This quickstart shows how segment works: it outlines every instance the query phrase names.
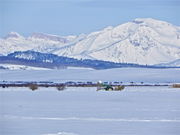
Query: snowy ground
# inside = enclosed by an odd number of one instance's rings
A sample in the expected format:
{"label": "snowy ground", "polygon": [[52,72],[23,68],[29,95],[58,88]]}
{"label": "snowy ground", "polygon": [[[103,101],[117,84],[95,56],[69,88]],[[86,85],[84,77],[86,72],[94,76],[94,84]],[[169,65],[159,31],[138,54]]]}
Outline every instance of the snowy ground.
{"label": "snowy ground", "polygon": [[103,70],[83,69],[75,69],[71,68],[73,69],[52,70],[0,70],[0,81],[4,81],[2,80],[9,81],[51,81],[56,82],[77,81],[92,81],[96,82],[100,80],[105,81],[113,81],[132,82],[136,82],[157,83],[179,83],[180,81],[180,69],[163,69],[133,68],[123,68],[111,69]]}
{"label": "snowy ground", "polygon": [[51,70],[47,68],[35,67],[22,65],[6,64],[0,64],[0,66],[10,70]]}
{"label": "snowy ground", "polygon": [[0,134],[3,135],[180,135],[180,89],[175,89],[167,87],[126,87],[124,91],[120,92],[104,91],[99,91],[97,92],[95,88],[69,88],[64,91],[58,91],[54,88],[41,88],[37,91],[31,91],[27,88],[0,88]]}

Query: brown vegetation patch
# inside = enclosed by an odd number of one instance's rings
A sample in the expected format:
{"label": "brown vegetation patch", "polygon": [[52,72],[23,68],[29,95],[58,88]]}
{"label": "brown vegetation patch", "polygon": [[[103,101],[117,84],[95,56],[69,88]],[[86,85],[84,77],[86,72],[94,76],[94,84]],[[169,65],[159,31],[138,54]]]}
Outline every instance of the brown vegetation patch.
{"label": "brown vegetation patch", "polygon": [[38,85],[36,84],[29,84],[29,86],[28,87],[33,91],[38,89]]}
{"label": "brown vegetation patch", "polygon": [[180,88],[180,84],[173,84],[172,87],[175,88]]}

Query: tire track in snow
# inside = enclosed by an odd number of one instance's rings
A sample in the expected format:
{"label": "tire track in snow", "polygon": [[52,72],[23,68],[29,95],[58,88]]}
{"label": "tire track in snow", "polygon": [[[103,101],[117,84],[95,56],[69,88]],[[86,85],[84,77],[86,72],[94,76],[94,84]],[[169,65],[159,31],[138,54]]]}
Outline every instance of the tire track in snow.
{"label": "tire track in snow", "polygon": [[38,117],[18,116],[8,115],[4,115],[1,119],[15,119],[32,120],[43,120],[60,121],[81,121],[98,122],[171,122],[180,123],[180,119],[147,119],[131,118],[127,119],[123,118],[102,118],[86,117],[82,118],[78,117]]}

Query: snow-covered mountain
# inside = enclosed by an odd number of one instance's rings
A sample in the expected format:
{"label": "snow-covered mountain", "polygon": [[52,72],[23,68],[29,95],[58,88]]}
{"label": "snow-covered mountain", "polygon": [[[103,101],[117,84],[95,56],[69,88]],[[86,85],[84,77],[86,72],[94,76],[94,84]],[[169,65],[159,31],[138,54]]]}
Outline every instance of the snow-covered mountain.
{"label": "snow-covered mountain", "polygon": [[180,59],[180,26],[175,26],[169,23],[149,18],[145,19],[136,19],[130,22],[125,23],[115,27],[108,27],[102,30],[88,34],[82,34],[78,36],[59,36],[40,33],[35,33],[28,37],[27,38],[20,35],[18,33],[12,32],[5,37],[0,39],[0,55],[7,55],[16,51],[25,51],[30,50],[38,52],[55,54],[59,56],[63,56],[81,59],[91,59],[108,61],[122,63],[131,63],[144,64],[150,65],[162,63],[168,63],[175,60]]}

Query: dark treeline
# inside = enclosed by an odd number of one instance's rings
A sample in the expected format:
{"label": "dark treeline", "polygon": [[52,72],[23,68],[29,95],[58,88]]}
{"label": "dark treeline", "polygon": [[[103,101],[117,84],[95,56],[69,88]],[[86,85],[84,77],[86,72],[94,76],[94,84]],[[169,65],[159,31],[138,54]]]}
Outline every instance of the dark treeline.
{"label": "dark treeline", "polygon": [[[7,64],[13,64],[29,66],[37,67],[41,67],[54,69],[58,69],[65,68],[69,66],[76,67],[85,67],[97,69],[107,69],[112,68],[131,67],[152,68],[168,68],[170,67],[157,66],[141,65],[129,63],[117,63],[99,60],[92,60],[88,59],[80,60],[72,58],[67,57],[59,56],[52,54],[43,53],[32,51],[26,51],[22,52],[15,52],[10,54],[6,56],[0,56],[0,63]],[[173,68],[172,66],[171,68]]]}

